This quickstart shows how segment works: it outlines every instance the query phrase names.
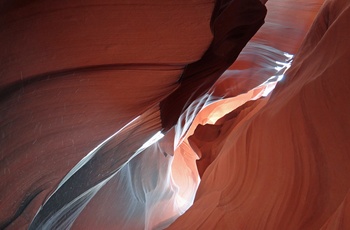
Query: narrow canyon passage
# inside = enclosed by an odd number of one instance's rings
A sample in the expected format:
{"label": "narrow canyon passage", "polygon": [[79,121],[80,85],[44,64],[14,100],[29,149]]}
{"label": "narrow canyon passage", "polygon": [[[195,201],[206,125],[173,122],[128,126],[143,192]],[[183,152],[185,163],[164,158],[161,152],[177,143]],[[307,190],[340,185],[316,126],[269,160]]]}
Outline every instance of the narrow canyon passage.
{"label": "narrow canyon passage", "polygon": [[258,0],[214,1],[199,0],[183,1],[92,1],[4,1],[0,3],[0,96],[0,229],[282,229],[350,229],[349,216],[350,158],[349,154],[350,116],[348,97],[350,82],[348,28],[350,20],[349,0],[284,1],[270,0],[265,5]]}

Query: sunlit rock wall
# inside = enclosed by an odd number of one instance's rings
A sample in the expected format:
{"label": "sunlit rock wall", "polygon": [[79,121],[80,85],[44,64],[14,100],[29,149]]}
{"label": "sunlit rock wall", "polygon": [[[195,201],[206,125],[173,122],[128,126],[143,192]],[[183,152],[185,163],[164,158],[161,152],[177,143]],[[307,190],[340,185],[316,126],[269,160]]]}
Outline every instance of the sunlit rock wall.
{"label": "sunlit rock wall", "polygon": [[[144,142],[161,128],[158,109],[149,110],[177,87],[177,83],[186,65],[199,59],[210,44],[212,37],[209,24],[214,5],[213,1],[110,1],[53,1],[0,1],[0,181],[0,228],[26,229],[42,205],[55,190],[68,172],[90,152],[132,120],[140,115],[144,114],[134,125],[139,126],[141,119],[143,125],[138,131],[126,137],[130,143],[123,142],[128,148],[132,144]],[[105,171],[109,171],[109,166],[117,168],[131,157],[130,152],[126,151],[110,162]],[[59,210],[59,204],[65,204],[71,197],[60,198],[52,206]],[[69,191],[78,184],[73,182],[74,186],[66,186]],[[94,168],[93,172],[98,176],[99,170]]]}
{"label": "sunlit rock wall", "polygon": [[[349,1],[341,0],[321,1],[287,1],[269,0],[267,4],[268,13],[264,25],[240,54],[239,58],[220,78],[212,88],[184,111],[176,126],[166,133],[164,138],[145,149],[139,147],[161,128],[157,104],[178,87],[178,81],[186,65],[199,59],[208,47],[212,38],[209,24],[214,5],[213,1],[186,1],[178,3],[163,1],[141,4],[140,0],[128,4],[109,1],[96,5],[92,0],[83,5],[69,1],[52,3],[38,2],[31,3],[14,1],[1,3],[1,81],[0,216],[1,229],[26,229],[32,222],[31,229],[164,229],[170,225],[170,229],[349,229],[350,146],[347,141],[350,134],[350,114],[347,97],[350,86],[348,27],[350,19]],[[310,29],[311,24],[319,11],[316,20]],[[277,89],[269,94],[277,83]]]}
{"label": "sunlit rock wall", "polygon": [[[350,46],[348,39],[349,32],[346,28],[349,24],[350,18],[349,1],[336,1],[326,1],[296,56],[291,67],[270,97],[251,103],[224,117],[213,126],[201,127],[190,140],[201,152],[205,151],[210,161],[205,170],[193,205],[184,215],[177,219],[170,229],[289,229],[349,229],[349,220],[350,157],[349,153],[350,115],[348,96],[350,85],[350,70],[348,66]],[[211,138],[209,144],[206,139]]]}

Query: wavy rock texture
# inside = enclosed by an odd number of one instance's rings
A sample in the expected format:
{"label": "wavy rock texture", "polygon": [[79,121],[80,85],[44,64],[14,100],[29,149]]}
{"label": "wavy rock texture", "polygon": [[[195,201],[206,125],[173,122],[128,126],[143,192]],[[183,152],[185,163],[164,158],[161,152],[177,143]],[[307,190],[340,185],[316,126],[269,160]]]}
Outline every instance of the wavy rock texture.
{"label": "wavy rock texture", "polygon": [[[184,228],[189,229],[330,229],[349,229],[348,213],[349,205],[348,201],[350,160],[348,138],[350,131],[349,109],[347,95],[350,85],[350,69],[346,66],[350,59],[350,44],[347,38],[349,33],[345,28],[349,23],[350,18],[349,1],[326,1],[284,79],[270,98],[259,101],[240,109],[235,116],[226,116],[217,125],[199,129],[194,136],[193,143],[213,159],[204,172],[193,206],[170,227],[170,229]],[[255,108],[266,102],[266,105],[257,112]],[[208,145],[206,138],[212,137],[216,133]]]}
{"label": "wavy rock texture", "polygon": [[[129,122],[159,102],[177,87],[177,82],[183,71],[184,66],[199,59],[211,42],[212,36],[209,26],[209,22],[214,5],[212,1],[105,1],[1,1],[0,31],[0,83],[1,94],[0,117],[1,134],[0,145],[0,228],[26,228],[32,221],[39,208],[57,187],[66,174],[84,157],[104,140],[116,132]],[[155,109],[143,119],[153,118],[138,132],[141,144],[161,128],[159,114]],[[125,154],[124,161],[132,156]],[[181,40],[177,39],[177,34],[182,34]],[[199,13],[192,13],[195,6]],[[135,144],[137,139],[128,138]],[[59,203],[65,204],[62,198]]]}
{"label": "wavy rock texture", "polygon": [[[267,4],[268,13],[264,25],[243,50],[234,65],[224,61],[226,57],[233,58],[254,30],[258,28],[264,15],[264,7],[257,1],[235,1],[236,6],[229,1],[101,1],[97,4],[93,0],[82,3],[77,1],[0,1],[0,39],[2,50],[0,54],[0,147],[0,228],[15,229],[134,229],[268,229],[350,229],[349,214],[350,162],[348,138],[350,134],[350,109],[347,95],[350,89],[350,45],[349,41],[350,2],[346,0],[327,0],[320,9],[322,1],[286,1],[270,0]],[[162,128],[169,129],[164,138],[141,152],[138,148]],[[240,37],[239,29],[230,31],[232,24],[240,28],[249,25],[255,29]],[[242,5],[246,13],[259,12],[250,18],[245,14],[228,14],[236,11]],[[91,151],[107,138],[107,142],[95,151]],[[228,52],[237,43],[239,48],[232,53]],[[277,85],[271,96],[266,95]],[[290,58],[297,53],[291,65]],[[213,87],[205,93],[220,75]]]}

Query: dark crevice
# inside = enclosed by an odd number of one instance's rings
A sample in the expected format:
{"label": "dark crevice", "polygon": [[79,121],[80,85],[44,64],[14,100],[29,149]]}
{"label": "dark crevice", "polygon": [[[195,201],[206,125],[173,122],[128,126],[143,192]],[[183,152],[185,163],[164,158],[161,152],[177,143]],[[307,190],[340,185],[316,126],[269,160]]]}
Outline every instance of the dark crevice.
{"label": "dark crevice", "polygon": [[16,212],[13,216],[1,223],[0,224],[0,229],[4,229],[6,228],[20,216],[31,202],[42,192],[45,190],[41,188],[38,188],[38,189],[23,199],[23,200],[18,208]]}

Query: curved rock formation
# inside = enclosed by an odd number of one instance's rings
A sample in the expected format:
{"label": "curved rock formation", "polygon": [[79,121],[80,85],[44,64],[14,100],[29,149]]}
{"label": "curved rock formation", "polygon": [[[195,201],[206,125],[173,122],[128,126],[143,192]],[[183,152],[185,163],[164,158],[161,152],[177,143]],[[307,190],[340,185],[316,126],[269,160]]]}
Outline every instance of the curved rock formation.
{"label": "curved rock formation", "polygon": [[[38,1],[0,1],[0,133],[0,229],[165,229],[321,229],[350,229],[349,214],[350,162],[348,138],[350,134],[350,114],[347,97],[350,86],[349,75],[350,46],[347,29],[350,18],[349,0],[327,0],[320,9],[323,0],[310,2],[270,0],[267,4],[268,13],[264,25],[246,46],[246,44],[263,23],[266,11],[262,0],[126,1]],[[318,11],[317,19],[311,24]]]}
{"label": "curved rock formation", "polygon": [[[350,162],[348,136],[350,132],[349,111],[347,95],[350,85],[349,77],[350,69],[346,66],[350,58],[349,52],[348,31],[344,29],[350,20],[349,1],[327,1],[321,11],[296,56],[291,68],[270,98],[255,102],[247,108],[242,108],[234,119],[224,118],[215,130],[229,127],[208,144],[206,137],[213,134],[213,127],[209,126],[207,136],[202,129],[195,134],[195,138],[202,138],[202,142],[194,141],[196,145],[205,142],[208,146],[203,147],[214,158],[204,172],[193,206],[170,227],[170,229],[184,228],[189,229],[306,229],[349,229],[348,214],[348,194],[350,186],[349,170]],[[255,107],[262,103],[267,104],[257,112]]]}

